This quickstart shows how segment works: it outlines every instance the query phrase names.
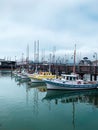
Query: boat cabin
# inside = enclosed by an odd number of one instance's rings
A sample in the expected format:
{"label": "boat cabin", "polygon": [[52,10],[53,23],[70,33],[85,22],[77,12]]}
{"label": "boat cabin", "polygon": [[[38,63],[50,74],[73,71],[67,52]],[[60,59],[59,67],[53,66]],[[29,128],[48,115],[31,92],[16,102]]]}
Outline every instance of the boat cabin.
{"label": "boat cabin", "polygon": [[63,74],[62,73],[61,78],[62,80],[69,81],[74,81],[78,80],[78,75],[74,74],[69,75]]}

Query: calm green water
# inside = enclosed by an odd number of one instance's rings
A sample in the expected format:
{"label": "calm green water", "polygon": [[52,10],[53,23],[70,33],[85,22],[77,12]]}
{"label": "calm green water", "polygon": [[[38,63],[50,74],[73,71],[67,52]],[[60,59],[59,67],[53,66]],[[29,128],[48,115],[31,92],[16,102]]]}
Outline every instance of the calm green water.
{"label": "calm green water", "polygon": [[[98,130],[98,90],[96,91],[91,91],[72,93],[60,92],[46,91],[42,92],[42,87],[37,87],[32,86],[32,87],[25,82],[19,83],[16,79],[15,77],[11,77],[10,73],[0,73],[0,130]],[[44,87],[43,85],[44,89],[45,91],[45,85]]]}

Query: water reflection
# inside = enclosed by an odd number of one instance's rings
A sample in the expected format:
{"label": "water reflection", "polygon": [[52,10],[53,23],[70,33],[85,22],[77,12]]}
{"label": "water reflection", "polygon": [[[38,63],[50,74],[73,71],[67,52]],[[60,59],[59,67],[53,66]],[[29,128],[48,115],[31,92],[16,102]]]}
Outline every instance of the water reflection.
{"label": "water reflection", "polygon": [[3,77],[1,78],[6,77],[12,76],[11,75],[11,71],[4,70],[0,70],[0,77]]}
{"label": "water reflection", "polygon": [[68,91],[58,91],[48,90],[45,96],[42,100],[43,102],[46,101],[47,101],[49,105],[49,109],[50,111],[54,110],[52,109],[54,105],[53,104],[53,103],[59,107],[61,104],[67,104],[65,105],[72,104],[72,108],[71,106],[72,110],[71,109],[72,117],[72,129],[75,130],[76,130],[76,123],[77,125],[76,120],[77,114],[76,116],[77,110],[77,103],[80,103],[78,104],[82,103],[89,104],[97,108],[98,108],[98,91],[96,88],[95,90],[81,91],[75,91],[77,92],[73,91],[72,92]]}
{"label": "water reflection", "polygon": [[54,100],[56,105],[57,104],[60,102],[63,103],[69,103],[74,101],[75,102],[80,102],[89,103],[95,106],[96,107],[98,107],[98,89],[96,89],[94,90],[80,91],[57,91],[47,90],[46,96],[42,99],[45,100],[50,101]]}
{"label": "water reflection", "polygon": [[34,83],[34,84],[29,81],[24,81],[24,82],[20,80],[19,79],[18,81],[16,76],[15,81],[17,84],[17,86],[21,87],[25,87],[26,93],[26,105],[29,107],[32,103],[32,111],[35,116],[38,116],[39,111],[39,107],[40,103],[39,102],[41,97],[40,94],[40,93],[44,94],[42,93],[46,92],[46,88],[45,83]]}

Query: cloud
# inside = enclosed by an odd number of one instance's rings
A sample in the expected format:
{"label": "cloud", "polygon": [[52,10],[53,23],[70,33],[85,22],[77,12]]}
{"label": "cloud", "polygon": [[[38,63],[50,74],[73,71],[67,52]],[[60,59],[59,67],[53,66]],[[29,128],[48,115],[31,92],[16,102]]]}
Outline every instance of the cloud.
{"label": "cloud", "polygon": [[[56,54],[61,55],[65,55],[65,53],[72,53],[74,49],[74,44],[77,44],[77,48],[78,52],[83,54],[83,55],[87,54],[92,51],[98,51],[96,48],[97,48],[98,38],[97,39],[98,33],[98,10],[97,6],[98,4],[97,0],[67,0],[69,1],[63,0],[35,0],[20,0],[4,0],[0,2],[0,43],[2,43],[2,46],[3,50],[0,55],[18,55],[22,53],[23,51],[25,54],[27,44],[29,43],[31,51],[30,54],[34,54],[34,49],[33,44],[35,40],[39,40],[40,42],[40,54],[43,49],[44,49],[48,52],[52,52],[55,45],[56,49]],[[5,47],[9,48],[9,52]]]}

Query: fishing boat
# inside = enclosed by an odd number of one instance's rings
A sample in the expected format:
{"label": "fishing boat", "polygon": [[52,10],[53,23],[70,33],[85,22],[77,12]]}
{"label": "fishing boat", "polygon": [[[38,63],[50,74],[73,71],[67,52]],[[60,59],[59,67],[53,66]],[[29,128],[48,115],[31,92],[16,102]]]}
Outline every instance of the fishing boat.
{"label": "fishing boat", "polygon": [[18,71],[14,74],[16,74],[15,77],[17,81],[30,81],[30,79],[25,71],[20,72]]}
{"label": "fishing boat", "polygon": [[55,78],[55,74],[54,76],[51,72],[37,72],[39,73],[35,73],[29,76],[31,79],[32,84],[33,83],[40,82],[41,83],[45,81],[42,79],[51,79]]}
{"label": "fishing boat", "polygon": [[45,82],[47,86],[47,89],[54,90],[87,90],[94,89],[98,88],[98,82],[96,81],[86,81],[79,79],[79,78],[78,74],[74,74],[66,75],[68,74],[63,74],[62,73],[61,78],[53,79],[44,79]]}
{"label": "fishing boat", "polygon": [[54,90],[87,90],[94,89],[98,88],[98,82],[96,81],[92,81],[88,82],[81,79],[80,80],[78,73],[77,75],[75,70],[76,60],[76,45],[75,43],[74,58],[73,73],[69,74],[70,75],[66,74],[61,74],[61,78],[57,78],[56,80],[56,78],[49,80],[51,79],[44,79],[44,80],[47,85],[47,89]]}

